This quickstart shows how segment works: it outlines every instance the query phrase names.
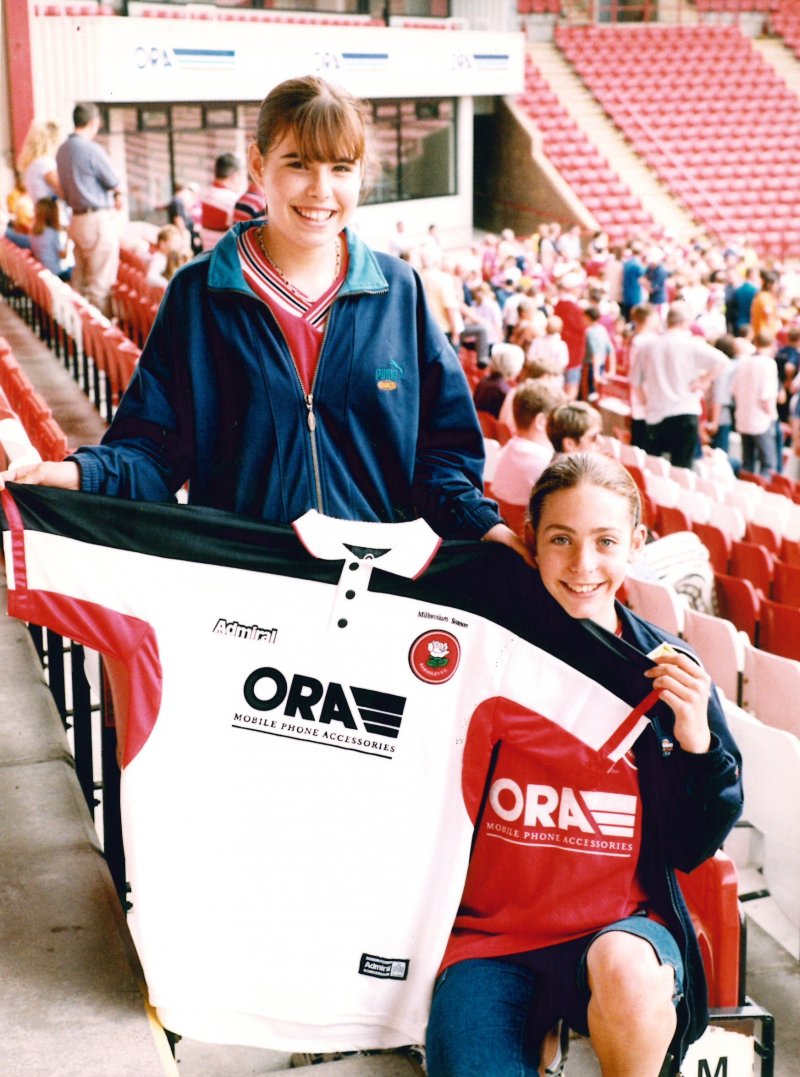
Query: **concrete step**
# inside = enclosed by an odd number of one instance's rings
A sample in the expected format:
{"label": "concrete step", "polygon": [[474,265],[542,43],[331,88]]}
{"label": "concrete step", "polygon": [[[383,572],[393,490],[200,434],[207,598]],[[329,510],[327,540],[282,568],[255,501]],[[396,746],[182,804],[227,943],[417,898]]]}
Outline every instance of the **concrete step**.
{"label": "concrete step", "polygon": [[686,240],[700,229],[688,214],[683,211],[652,172],[631,148],[625,139],[555,45],[549,42],[528,44],[530,55],[541,73],[573,120],[597,149],[602,154],[656,222],[679,239]]}
{"label": "concrete step", "polygon": [[309,1065],[292,1065],[292,1055],[254,1048],[203,1044],[196,1041],[181,1040],[176,1046],[176,1056],[180,1077],[265,1077],[269,1075],[306,1075],[310,1077],[423,1077],[423,1070],[407,1057],[390,1052],[373,1055],[356,1056]]}
{"label": "concrete step", "polygon": [[[0,679],[0,802],[3,806],[0,834],[0,895],[3,992],[0,998],[0,1074],[15,1076],[57,1074],[64,1077],[164,1077],[171,1062],[164,1032],[149,1021],[143,1001],[143,980],[125,921],[69,756],[66,739],[25,625],[6,618],[0,620],[0,666],[7,674]],[[5,576],[0,572],[0,609],[6,609]]]}
{"label": "concrete step", "polygon": [[[181,1040],[176,1047],[176,1057],[180,1077],[259,1077],[287,1075],[314,1077],[423,1077],[423,1070],[407,1057],[389,1052],[378,1055],[358,1056],[306,1066],[290,1066],[291,1056],[254,1048],[202,1044],[195,1041]],[[569,1077],[600,1077],[599,1065],[589,1043],[585,1038],[573,1036],[570,1045],[567,1069]]]}
{"label": "concrete step", "polygon": [[67,437],[69,448],[84,444],[97,444],[107,426],[89,400],[80,390],[63,364],[47,346],[5,303],[0,302],[0,336],[6,339],[35,389],[46,399],[52,410],[54,417]]}
{"label": "concrete step", "polygon": [[786,83],[790,90],[800,96],[800,62],[794,52],[785,45],[781,39],[775,38],[760,37],[752,40],[753,45],[767,62]]}

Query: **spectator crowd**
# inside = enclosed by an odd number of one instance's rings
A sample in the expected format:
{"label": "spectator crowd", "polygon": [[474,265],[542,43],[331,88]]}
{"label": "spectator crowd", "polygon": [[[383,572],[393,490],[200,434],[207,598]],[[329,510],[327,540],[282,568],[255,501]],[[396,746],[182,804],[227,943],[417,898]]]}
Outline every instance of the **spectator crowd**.
{"label": "spectator crowd", "polygon": [[[526,431],[525,459],[544,458],[553,450],[545,431],[548,412],[563,402],[582,401],[594,405],[610,395],[625,400],[624,425],[634,443],[684,466],[711,448],[729,453],[733,469],[767,473],[793,467],[800,456],[800,271],[762,258],[746,235],[723,244],[700,234],[684,242],[664,232],[632,236],[626,246],[613,246],[604,232],[582,235],[580,227],[543,222],[533,235],[522,237],[507,228],[498,235],[486,234],[468,250],[446,251],[434,224],[417,240],[399,220],[385,245],[388,251],[411,263],[420,274],[433,317],[467,366],[484,374],[475,388],[475,408],[498,419],[509,432],[520,434],[513,401],[518,386],[537,380],[545,384],[550,405]],[[109,315],[121,241],[125,245],[119,179],[107,154],[95,140],[101,121],[92,103],[78,103],[73,114],[74,131],[66,138],[54,121],[33,122],[17,162],[17,182],[7,198],[7,235]],[[178,181],[161,227],[137,232],[135,221],[127,226],[128,242],[140,251],[148,283],[163,289],[178,268],[196,254],[215,246],[231,224],[264,215],[263,195],[234,153],[223,153],[215,159],[207,188]],[[530,403],[519,412],[530,417]]]}
{"label": "spectator crowd", "polygon": [[[469,371],[483,373],[474,389],[475,407],[501,421],[505,435],[519,432],[512,401],[520,386],[543,380],[556,395],[549,407],[577,400],[597,407],[610,396],[625,401],[615,429],[629,434],[633,443],[680,466],[690,466],[695,458],[717,447],[729,455],[733,469],[766,474],[793,468],[800,449],[800,273],[795,267],[761,259],[747,237],[720,244],[700,234],[683,243],[667,234],[634,236],[625,247],[613,247],[603,232],[583,238],[576,227],[565,231],[556,223],[541,225],[534,235],[520,238],[509,228],[453,255],[433,248],[427,236],[399,252],[429,280],[435,266],[437,293],[452,295],[447,333]],[[552,454],[552,443],[536,435],[538,453]]]}

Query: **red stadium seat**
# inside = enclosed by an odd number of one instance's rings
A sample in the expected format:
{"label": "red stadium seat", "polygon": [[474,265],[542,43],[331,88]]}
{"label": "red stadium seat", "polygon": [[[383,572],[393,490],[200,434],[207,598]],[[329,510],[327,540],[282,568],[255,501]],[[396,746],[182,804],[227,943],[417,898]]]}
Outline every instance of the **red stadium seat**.
{"label": "red stadium seat", "polygon": [[741,1002],[740,968],[741,930],[737,875],[733,862],[726,854],[719,852],[689,874],[677,872],[679,885],[686,901],[698,939],[709,989],[709,1006],[714,1007],[735,1007]]}
{"label": "red stadium seat", "polygon": [[746,536],[747,541],[759,544],[767,550],[774,556],[780,556],[783,542],[782,536],[771,527],[757,523],[754,519],[748,522]]}
{"label": "red stadium seat", "polygon": [[525,522],[527,518],[528,509],[527,505],[513,505],[500,499],[495,497],[497,501],[500,513],[507,524],[512,531],[521,538],[525,538]]}
{"label": "red stadium seat", "polygon": [[489,412],[478,410],[477,413],[482,432],[484,437],[496,440],[502,445],[508,441],[511,435],[511,432],[508,427],[497,419]]}
{"label": "red stadium seat", "polygon": [[719,614],[734,624],[737,629],[744,631],[753,645],[757,643],[760,603],[759,594],[749,580],[714,572],[715,590]]}
{"label": "red stadium seat", "polygon": [[680,531],[692,531],[692,526],[689,516],[680,507],[657,504],[656,529],[661,536]]}
{"label": "red stadium seat", "polygon": [[774,568],[774,559],[772,554],[764,547],[756,543],[744,541],[733,541],[731,545],[730,575],[746,579],[765,597],[770,597]]}
{"label": "red stadium seat", "polygon": [[771,597],[776,601],[788,605],[800,607],[800,565],[791,564],[776,558],[774,562],[774,571]]}
{"label": "red stadium seat", "polygon": [[800,660],[800,608],[765,599],[760,602],[760,617],[758,635],[758,645],[763,649],[784,657]]}
{"label": "red stadium seat", "polygon": [[29,432],[32,441],[39,452],[43,460],[52,461],[62,461],[67,454],[68,445],[66,436],[56,420],[51,416],[40,421],[36,428]]}

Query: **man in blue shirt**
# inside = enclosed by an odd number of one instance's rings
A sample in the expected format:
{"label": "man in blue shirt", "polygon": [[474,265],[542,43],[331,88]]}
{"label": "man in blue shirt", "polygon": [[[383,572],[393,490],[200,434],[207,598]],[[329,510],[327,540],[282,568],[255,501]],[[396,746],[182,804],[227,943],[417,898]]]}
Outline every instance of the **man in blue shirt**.
{"label": "man in blue shirt", "polygon": [[734,289],[731,299],[733,328],[735,333],[750,324],[751,311],[753,300],[760,289],[760,273],[758,267],[752,267],[748,270],[745,280]]}
{"label": "man in blue shirt", "polygon": [[632,308],[642,303],[644,299],[642,282],[645,272],[645,268],[641,260],[642,246],[640,242],[633,242],[630,248],[630,255],[624,260],[622,268],[622,296],[620,308],[623,317],[627,321]]}
{"label": "man in blue shirt", "polygon": [[664,264],[664,251],[659,247],[652,247],[648,253],[645,275],[649,292],[649,302],[658,309],[661,315],[665,317],[668,301],[667,282],[670,276],[670,272]]}
{"label": "man in blue shirt", "polygon": [[100,127],[99,111],[94,103],[78,103],[73,110],[74,131],[56,152],[56,165],[64,196],[72,214],[69,230],[75,249],[75,267],[72,279],[73,286],[107,317],[111,314],[110,304],[111,288],[116,279],[119,263],[120,225],[116,208],[119,194],[119,179],[107,152],[94,141]]}

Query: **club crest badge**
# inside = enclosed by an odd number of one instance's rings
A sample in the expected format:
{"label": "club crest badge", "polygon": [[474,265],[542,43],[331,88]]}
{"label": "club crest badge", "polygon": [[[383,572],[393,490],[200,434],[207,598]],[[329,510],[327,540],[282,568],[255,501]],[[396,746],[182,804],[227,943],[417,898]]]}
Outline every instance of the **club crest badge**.
{"label": "club crest badge", "polygon": [[452,678],[458,667],[461,655],[461,647],[456,637],[450,633],[438,630],[434,630],[423,633],[412,644],[409,654],[409,663],[413,672],[420,680],[433,684],[441,684]]}

